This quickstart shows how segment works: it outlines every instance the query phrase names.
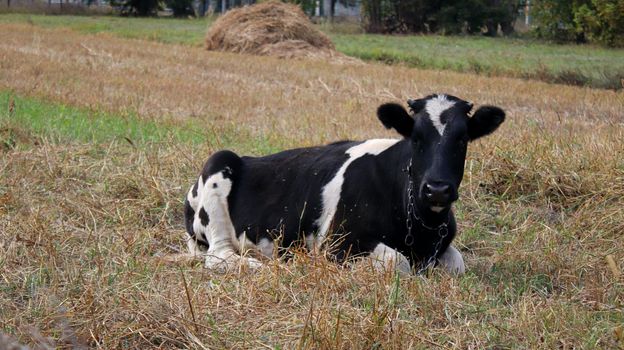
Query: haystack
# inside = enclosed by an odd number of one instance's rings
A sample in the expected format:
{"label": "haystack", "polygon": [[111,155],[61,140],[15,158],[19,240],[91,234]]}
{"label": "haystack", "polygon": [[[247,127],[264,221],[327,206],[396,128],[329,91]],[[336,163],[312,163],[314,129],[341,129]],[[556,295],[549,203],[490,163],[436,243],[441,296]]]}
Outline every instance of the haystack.
{"label": "haystack", "polygon": [[273,0],[253,5],[231,10],[219,18],[209,29],[206,36],[206,49],[211,50],[226,51],[259,55],[276,56],[282,58],[295,58],[300,57],[345,59],[347,57],[335,51],[333,43],[327,36],[315,28],[308,18],[298,6]]}

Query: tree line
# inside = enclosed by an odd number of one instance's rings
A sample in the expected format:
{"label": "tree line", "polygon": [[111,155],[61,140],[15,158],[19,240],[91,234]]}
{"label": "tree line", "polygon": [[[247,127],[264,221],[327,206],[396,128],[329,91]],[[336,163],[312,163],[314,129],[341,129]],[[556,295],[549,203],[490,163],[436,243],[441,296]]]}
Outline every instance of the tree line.
{"label": "tree line", "polygon": [[534,0],[529,3],[524,0],[362,0],[362,7],[367,31],[381,33],[429,33],[452,34],[480,34],[492,36],[502,32],[505,36],[513,33],[515,23],[525,6],[530,5],[530,14],[533,18],[533,33],[538,37],[560,42],[595,43],[611,46],[624,46],[624,0]]}
{"label": "tree line", "polygon": [[386,33],[430,33],[453,34],[483,34],[492,36],[497,34],[499,27],[504,34],[512,34],[515,20],[522,3],[516,0],[362,0],[362,8],[367,32]]}
{"label": "tree line", "polygon": [[[610,46],[624,46],[624,0],[331,0],[331,9],[325,13],[333,14],[333,8],[337,2],[351,6],[360,4],[363,27],[367,33],[432,33],[453,35],[462,34],[495,36],[499,34],[508,35],[514,33],[514,24],[526,6],[530,3],[530,14],[533,20],[532,31],[537,37],[560,42],[594,43]],[[165,5],[170,8],[175,16],[187,16],[194,15],[193,0],[111,0],[111,4],[121,9],[122,14],[143,16],[154,14],[159,6]],[[282,0],[298,4],[306,13],[313,15],[318,2],[314,0]],[[232,4],[253,2],[263,0],[225,0]],[[205,9],[210,0],[200,0],[200,6]]]}

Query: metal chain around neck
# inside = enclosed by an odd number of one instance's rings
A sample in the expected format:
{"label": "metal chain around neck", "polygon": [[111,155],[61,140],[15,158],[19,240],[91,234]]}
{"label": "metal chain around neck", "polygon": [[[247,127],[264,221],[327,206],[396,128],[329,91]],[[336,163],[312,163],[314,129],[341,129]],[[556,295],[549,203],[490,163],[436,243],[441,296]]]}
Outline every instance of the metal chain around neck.
{"label": "metal chain around neck", "polygon": [[448,225],[450,221],[450,211],[448,216],[447,221],[435,227],[432,227],[425,224],[424,220],[417,215],[415,208],[415,198],[413,194],[413,185],[411,169],[412,167],[412,160],[411,157],[406,171],[408,175],[407,206],[407,213],[406,224],[408,232],[405,238],[405,242],[406,246],[411,247],[414,243],[415,240],[412,234],[413,223],[412,219],[415,219],[423,227],[429,230],[437,232],[439,238],[435,245],[434,253],[427,259],[425,264],[417,271],[417,274],[421,274],[430,268],[435,265],[436,258],[440,250],[442,242],[448,235]]}

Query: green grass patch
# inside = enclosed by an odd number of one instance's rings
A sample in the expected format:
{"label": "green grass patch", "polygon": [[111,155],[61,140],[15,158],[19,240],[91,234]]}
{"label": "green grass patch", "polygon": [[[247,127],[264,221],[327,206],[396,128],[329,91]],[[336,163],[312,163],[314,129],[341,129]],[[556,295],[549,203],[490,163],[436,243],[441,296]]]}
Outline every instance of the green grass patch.
{"label": "green grass patch", "polygon": [[[612,89],[623,89],[624,69],[624,49],[611,49],[590,45],[559,45],[522,38],[495,38],[472,36],[407,35],[398,36],[366,34],[358,33],[351,24],[346,31],[342,26],[322,24],[317,27],[329,34],[339,52],[368,61],[383,62],[389,64],[404,64],[412,67],[473,73],[486,75],[528,78],[549,82]],[[161,42],[201,46],[208,26],[215,20],[211,17],[203,19],[135,18],[104,16],[56,16],[17,14],[2,14],[0,18],[0,23],[28,23],[47,28],[65,27],[84,33],[108,33],[122,37],[143,39]]]}
{"label": "green grass patch", "polygon": [[203,143],[207,135],[193,131],[191,125],[174,125],[173,123],[149,121],[140,118],[133,114],[127,114],[122,116],[112,115],[107,113],[47,102],[36,99],[17,96],[7,91],[2,91],[0,95],[0,105],[4,107],[0,119],[1,124],[11,124],[27,128],[37,135],[43,135],[57,139],[69,139],[87,142],[102,142],[117,139],[126,139],[130,142],[157,142],[172,139],[182,142],[193,143]]}
{"label": "green grass patch", "polygon": [[329,34],[338,50],[348,55],[366,60],[390,63],[400,63],[415,67],[463,72],[470,72],[478,74],[531,78],[549,82],[617,89],[623,88],[621,80],[624,76],[624,49],[610,49],[587,45],[557,45],[526,39],[512,38],[464,37],[430,35],[424,36],[397,36],[362,34]]}
{"label": "green grass patch", "polygon": [[287,142],[271,136],[256,136],[234,125],[225,125],[213,128],[201,127],[206,124],[194,121],[145,120],[131,113],[118,115],[39,100],[35,98],[17,96],[9,91],[0,91],[0,149],[12,148],[33,143],[33,138],[41,137],[52,138],[55,142],[72,141],[101,143],[119,140],[138,145],[154,142],[172,142],[196,145],[207,145],[214,149],[228,148],[255,155],[272,153],[284,148]]}
{"label": "green grass patch", "polygon": [[93,34],[98,33],[108,33],[127,38],[151,40],[166,43],[185,44],[195,46],[201,46],[208,25],[214,20],[210,17],[199,19],[155,18],[136,18],[105,16],[84,16],[50,15],[10,14],[1,14],[0,23],[27,23],[46,28],[68,28],[83,33]]}

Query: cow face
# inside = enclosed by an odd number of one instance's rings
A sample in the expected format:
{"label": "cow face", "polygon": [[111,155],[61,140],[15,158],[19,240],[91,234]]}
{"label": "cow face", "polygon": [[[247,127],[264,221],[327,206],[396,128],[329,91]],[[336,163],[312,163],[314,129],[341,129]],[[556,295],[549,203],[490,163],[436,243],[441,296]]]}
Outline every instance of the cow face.
{"label": "cow face", "polygon": [[486,106],[479,108],[471,117],[469,114],[473,105],[452,95],[429,95],[422,99],[408,101],[412,116],[400,105],[391,103],[382,105],[378,108],[378,117],[386,128],[393,128],[400,134],[411,141],[412,149],[412,166],[410,175],[413,183],[413,193],[417,194],[419,210],[427,209],[437,212],[450,208],[451,204],[458,199],[458,188],[462,180],[467,147],[468,142],[489,134],[496,130],[505,118],[505,113],[498,107]]}

